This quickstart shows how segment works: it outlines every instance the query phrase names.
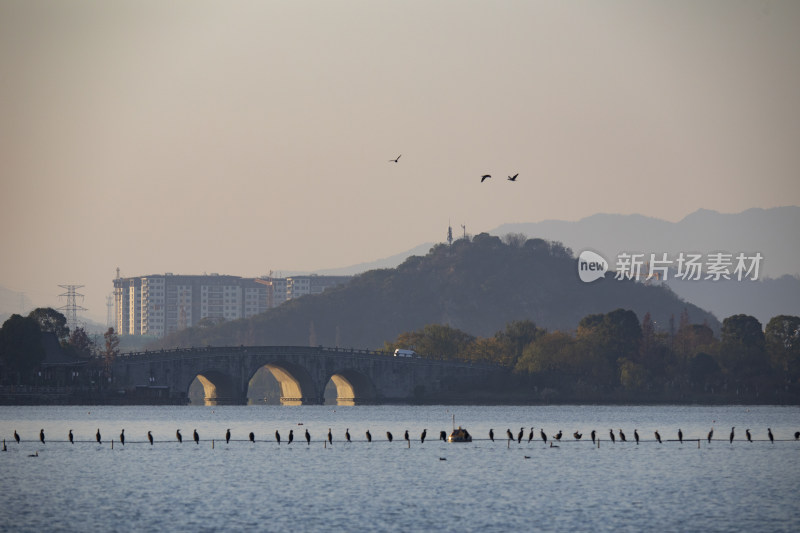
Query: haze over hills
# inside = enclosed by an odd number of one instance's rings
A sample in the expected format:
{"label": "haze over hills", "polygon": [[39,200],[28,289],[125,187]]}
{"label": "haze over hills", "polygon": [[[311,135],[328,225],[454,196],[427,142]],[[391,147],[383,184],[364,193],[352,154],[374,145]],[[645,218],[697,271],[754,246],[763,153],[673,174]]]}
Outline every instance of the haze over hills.
{"label": "haze over hills", "polygon": [[[736,254],[760,252],[764,258],[761,265],[758,282],[738,283],[668,280],[668,285],[682,298],[712,312],[719,320],[735,314],[751,314],[765,324],[771,318],[780,314],[800,315],[800,249],[790,237],[800,229],[800,206],[786,206],[768,209],[756,208],[733,214],[725,214],[703,209],[694,212],[675,223],[640,215],[597,214],[577,221],[548,220],[534,223],[511,223],[503,225],[487,233],[501,237],[509,233],[521,233],[529,237],[561,242],[578,254],[581,250],[590,249],[600,253],[612,264],[620,252],[657,253],[705,253],[720,251]],[[374,268],[389,268],[399,265],[407,256],[416,255],[429,248],[430,244],[424,244],[406,252],[373,262],[318,272],[334,274],[355,274]]]}
{"label": "haze over hills", "polygon": [[472,240],[456,240],[452,246],[437,245],[425,256],[412,256],[395,269],[372,270],[358,276],[346,285],[289,301],[276,308],[251,318],[209,327],[196,327],[181,331],[162,340],[162,347],[216,345],[317,345],[380,348],[385,341],[393,341],[401,333],[420,329],[429,324],[446,324],[475,336],[491,336],[511,322],[528,319],[549,330],[573,331],[583,317],[595,313],[605,313],[618,308],[631,309],[642,319],[648,311],[659,329],[667,330],[671,319],[676,321],[685,308],[693,324],[706,322],[717,331],[720,323],[710,314],[680,299],[667,288],[611,279],[612,275],[592,283],[583,283],[578,277],[576,260],[561,246],[537,238],[506,245],[497,237],[481,233]]}

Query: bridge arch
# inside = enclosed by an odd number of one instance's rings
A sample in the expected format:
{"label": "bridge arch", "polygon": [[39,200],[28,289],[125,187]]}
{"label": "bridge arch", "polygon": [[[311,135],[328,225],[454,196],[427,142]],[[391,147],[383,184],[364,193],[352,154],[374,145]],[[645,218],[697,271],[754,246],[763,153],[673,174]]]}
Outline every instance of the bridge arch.
{"label": "bridge arch", "polygon": [[284,361],[274,361],[262,365],[255,369],[250,376],[250,380],[254,376],[256,372],[263,368],[270,372],[280,385],[281,390],[280,405],[286,405],[321,404],[321,394],[317,389],[308,371],[302,366]]}
{"label": "bridge arch", "polygon": [[334,372],[329,378],[335,387],[336,391],[336,405],[353,405],[374,402],[376,395],[376,388],[369,378],[363,373],[350,369],[345,369]]}
{"label": "bridge arch", "polygon": [[[231,377],[219,371],[213,370],[206,370],[196,374],[189,386],[190,390],[195,380],[199,382],[202,387],[205,405],[214,405],[235,404],[240,403],[240,397],[239,392]],[[187,388],[187,396],[190,394]]]}

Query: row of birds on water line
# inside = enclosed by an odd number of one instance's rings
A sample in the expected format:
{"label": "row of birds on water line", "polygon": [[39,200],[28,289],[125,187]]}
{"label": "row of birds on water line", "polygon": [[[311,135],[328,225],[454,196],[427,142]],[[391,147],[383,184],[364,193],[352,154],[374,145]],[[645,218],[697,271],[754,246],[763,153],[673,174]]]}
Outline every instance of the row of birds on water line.
{"label": "row of birds on water line", "polygon": [[[510,174],[507,178],[508,181],[516,182],[519,173],[512,176]],[[482,183],[487,179],[491,178],[493,176],[490,174],[483,174],[480,181]],[[399,154],[396,158],[388,160],[389,162],[398,163],[403,154]]]}
{"label": "row of birds on water line", "polygon": [[[540,427],[539,438],[546,443],[560,442],[563,436],[561,429],[549,439],[544,429]],[[525,436],[525,428],[521,427],[516,436],[507,428],[506,435],[508,441],[515,441],[520,444]],[[609,429],[609,437],[612,443],[616,442],[617,438],[622,442],[627,442],[626,434],[620,428],[617,437],[613,429]],[[682,430],[678,428],[676,440],[681,443],[685,440],[697,441],[697,438],[685,439]],[[194,429],[192,433],[192,439],[198,445],[201,439],[198,430]],[[126,441],[125,430],[121,429],[118,442],[124,446]],[[327,443],[332,444],[334,439],[332,431],[329,427],[326,438]],[[94,437],[97,443],[102,444],[103,440],[99,427]],[[176,429],[175,437],[179,443],[183,443],[183,436],[180,429]],[[309,430],[305,428],[304,438],[309,446],[312,440]],[[526,437],[529,444],[535,438],[533,426]],[[231,430],[227,428],[224,437],[227,444],[232,440]],[[147,431],[147,440],[152,446],[155,442],[152,431]],[[594,444],[599,438],[597,432],[592,430],[589,437]],[[294,440],[294,429],[288,432],[287,444],[291,444]],[[745,430],[746,441],[753,442],[753,437],[749,428]],[[659,430],[654,431],[655,442],[662,443],[662,438]],[[634,440],[638,445],[641,439],[637,429],[633,429]],[[767,428],[767,437],[771,443],[775,440],[771,428]],[[424,443],[427,437],[427,429],[423,429],[420,435],[420,442]],[[39,439],[42,444],[46,443],[45,431],[41,429],[39,435]],[[281,433],[276,429],[275,434],[275,441],[280,445],[282,441]],[[731,444],[735,438],[735,427],[732,427],[728,439]],[[709,443],[713,440],[714,431],[713,426],[706,436]],[[69,442],[74,444],[75,438],[71,428],[67,436]],[[445,431],[439,431],[439,440],[446,441],[448,436]],[[579,442],[583,437],[582,433],[575,431],[572,437]],[[351,435],[347,427],[344,436],[346,442],[352,442]],[[408,430],[405,429],[403,439],[410,444],[411,438]],[[366,442],[372,442],[373,438],[370,431],[366,430],[365,434]],[[488,433],[488,440],[495,441],[494,429],[490,429]],[[14,429],[14,438],[18,445],[21,441],[20,434]],[[394,439],[391,431],[386,431],[386,439],[391,443]],[[248,438],[249,442],[256,442],[254,431],[249,433]],[[794,433],[794,440],[800,440],[800,430]],[[3,451],[7,450],[4,438],[3,440]],[[465,430],[467,436],[471,437]]]}

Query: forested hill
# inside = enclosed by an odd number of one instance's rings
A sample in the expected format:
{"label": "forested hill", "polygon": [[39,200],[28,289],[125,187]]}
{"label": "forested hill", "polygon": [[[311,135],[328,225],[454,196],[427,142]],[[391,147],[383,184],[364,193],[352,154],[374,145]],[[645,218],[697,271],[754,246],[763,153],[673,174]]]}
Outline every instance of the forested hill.
{"label": "forested hill", "polygon": [[640,320],[649,310],[658,330],[668,331],[671,316],[676,321],[685,308],[692,323],[707,322],[712,329],[719,331],[719,323],[714,316],[676,297],[669,289],[632,282],[614,280],[610,274],[592,283],[584,283],[578,278],[576,257],[559,243],[509,236],[505,240],[481,233],[471,240],[458,240],[451,245],[435,245],[426,256],[412,256],[396,268],[369,271],[354,278],[350,283],[318,295],[301,297],[255,317],[208,327],[194,327],[169,336],[158,343],[162,347],[215,345],[317,345],[368,348],[379,348],[402,333],[419,329],[428,324],[446,324],[476,336],[490,336],[510,322],[527,319],[548,330],[574,330],[583,316],[623,308],[635,311]]}

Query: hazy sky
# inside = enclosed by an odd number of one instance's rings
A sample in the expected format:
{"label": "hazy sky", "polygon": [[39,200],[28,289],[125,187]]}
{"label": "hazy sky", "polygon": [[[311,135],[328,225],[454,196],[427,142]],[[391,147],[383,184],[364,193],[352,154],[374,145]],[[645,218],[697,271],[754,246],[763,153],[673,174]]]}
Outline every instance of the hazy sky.
{"label": "hazy sky", "polygon": [[[444,240],[449,221],[475,235],[504,223],[555,219],[576,220],[595,213],[637,213],[676,221],[700,207],[727,212],[800,203],[800,2],[734,1],[256,1],[0,1],[0,285],[26,293],[35,305],[58,305],[59,284],[82,283],[88,315],[103,321],[116,267],[127,277],[157,273],[259,275],[275,270],[310,270],[344,266],[392,255],[424,242]],[[504,179],[519,172],[517,184]],[[480,184],[484,172],[495,177]]]}

